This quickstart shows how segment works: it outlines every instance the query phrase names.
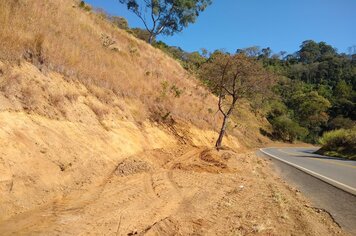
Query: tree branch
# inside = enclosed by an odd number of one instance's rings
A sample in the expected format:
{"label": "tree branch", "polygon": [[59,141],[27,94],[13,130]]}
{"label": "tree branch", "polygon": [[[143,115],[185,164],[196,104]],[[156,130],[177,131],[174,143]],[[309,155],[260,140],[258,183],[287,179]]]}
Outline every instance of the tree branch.
{"label": "tree branch", "polygon": [[234,93],[229,91],[223,84],[222,87],[229,95],[233,96],[234,94]]}
{"label": "tree branch", "polygon": [[223,96],[221,92],[219,95],[219,99],[218,106],[219,110],[224,116],[225,118],[227,116],[222,107],[222,103],[223,97],[222,99]]}

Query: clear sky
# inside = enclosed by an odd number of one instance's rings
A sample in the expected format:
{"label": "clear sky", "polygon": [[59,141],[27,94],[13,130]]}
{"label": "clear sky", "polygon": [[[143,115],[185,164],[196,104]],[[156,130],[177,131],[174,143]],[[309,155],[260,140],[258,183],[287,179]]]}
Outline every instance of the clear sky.
{"label": "clear sky", "polygon": [[[339,52],[347,52],[347,48],[356,44],[356,0],[213,0],[213,4],[200,15],[196,23],[191,25],[182,32],[172,36],[162,36],[158,38],[170,45],[179,46],[187,51],[194,51],[205,48],[211,51],[218,49],[224,49],[231,52],[235,52],[237,48],[244,48],[250,46],[270,47],[274,52],[285,51],[289,53],[297,51],[302,41],[309,39],[326,42],[337,48]],[[125,17],[129,22],[130,27],[144,27],[139,19],[116,0],[87,0],[86,2],[93,6],[102,8],[111,14]]]}

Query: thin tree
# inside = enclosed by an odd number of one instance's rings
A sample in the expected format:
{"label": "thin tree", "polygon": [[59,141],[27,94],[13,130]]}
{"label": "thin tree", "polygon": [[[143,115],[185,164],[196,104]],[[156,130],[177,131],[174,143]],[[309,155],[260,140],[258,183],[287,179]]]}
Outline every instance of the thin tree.
{"label": "thin tree", "polygon": [[223,117],[223,121],[215,147],[220,150],[222,146],[222,141],[225,134],[228,122],[237,104],[241,99],[246,98],[252,99],[257,95],[266,95],[270,93],[274,78],[273,74],[265,70],[255,59],[247,57],[246,55],[240,53],[232,55],[221,52],[215,52],[210,58],[207,63],[204,64],[200,70],[202,79],[206,81],[209,86],[218,97],[218,108]]}
{"label": "thin tree", "polygon": [[146,29],[150,34],[148,42],[151,44],[156,36],[160,34],[168,35],[172,35],[177,32],[180,32],[191,23],[194,23],[201,12],[205,10],[207,6],[211,5],[212,0],[118,0],[123,4],[127,5],[128,10],[132,11],[143,23]]}

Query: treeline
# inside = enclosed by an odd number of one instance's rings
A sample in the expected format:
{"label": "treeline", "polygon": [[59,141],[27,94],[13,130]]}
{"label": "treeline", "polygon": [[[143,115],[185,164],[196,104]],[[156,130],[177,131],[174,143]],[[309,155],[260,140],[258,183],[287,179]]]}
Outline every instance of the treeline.
{"label": "treeline", "polygon": [[[300,50],[292,54],[283,56],[283,53],[273,54],[269,48],[260,50],[254,55],[265,67],[283,76],[275,87],[275,91],[279,96],[271,102],[271,107],[267,116],[274,129],[274,135],[283,140],[288,141],[293,141],[297,139],[313,143],[317,141],[324,132],[339,129],[350,129],[355,126],[356,114],[356,108],[355,104],[356,100],[356,54],[351,52],[350,54],[338,53],[336,49],[324,42],[317,42],[310,40],[306,40],[300,46]],[[252,49],[243,49],[240,53],[247,53]]]}

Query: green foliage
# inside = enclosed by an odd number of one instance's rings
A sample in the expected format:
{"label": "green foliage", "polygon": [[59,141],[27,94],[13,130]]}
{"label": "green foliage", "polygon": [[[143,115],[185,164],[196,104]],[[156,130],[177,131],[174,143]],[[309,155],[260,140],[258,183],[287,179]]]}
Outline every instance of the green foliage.
{"label": "green foliage", "polygon": [[301,127],[298,123],[283,115],[284,116],[279,116],[271,120],[272,128],[273,126],[273,131],[272,135],[276,138],[284,141],[293,142],[297,139],[302,139],[308,134],[308,130],[305,128]]}
{"label": "green foliage", "polygon": [[92,7],[84,2],[85,1],[81,1],[79,4],[79,7],[84,10],[89,12],[90,11],[92,10]]}
{"label": "green foliage", "polygon": [[270,102],[271,107],[267,118],[271,121],[279,115],[284,115],[301,126],[308,129],[309,134],[305,137],[303,141],[312,142],[316,142],[321,134],[327,130],[342,128],[348,128],[353,125],[356,119],[356,94],[355,90],[356,86],[356,55],[338,54],[334,48],[324,42],[316,42],[311,40],[307,40],[302,43],[300,50],[295,53],[282,57],[282,52],[280,55],[271,53],[269,49],[260,49],[257,47],[253,47],[241,50],[240,52],[257,59],[263,63],[264,67],[269,69],[286,77],[288,77],[280,80],[275,90],[276,94],[280,96],[280,100],[285,106],[282,110],[281,105],[275,102]]}
{"label": "green foliage", "polygon": [[322,136],[319,141],[322,146],[322,148],[317,152],[319,153],[331,156],[341,157],[344,158],[356,160],[356,128],[351,128],[353,129],[343,129],[327,132]]}
{"label": "green foliage", "polygon": [[152,38],[150,39],[151,35],[150,35],[149,31],[139,28],[133,28],[128,30],[127,31],[127,32],[133,35],[137,38],[142,40],[146,42],[149,42],[149,40],[153,40],[151,41],[154,42],[155,40],[155,38]]}
{"label": "green foliage", "polygon": [[121,29],[125,30],[129,30],[129,26],[128,22],[124,17],[114,16],[110,16],[109,19],[114,25]]}
{"label": "green foliage", "polygon": [[86,2],[82,1],[79,3],[79,7],[84,8],[85,7],[85,3]]}
{"label": "green foliage", "polygon": [[166,97],[170,92],[175,98],[179,98],[182,95],[183,91],[183,90],[179,88],[179,87],[174,84],[170,86],[168,81],[165,81],[161,82],[161,84],[162,89],[161,92],[161,97]]}
{"label": "green foliage", "polygon": [[341,116],[339,116],[330,120],[327,127],[329,130],[346,129],[350,129],[356,126],[356,122],[348,118],[345,118]]}
{"label": "green foliage", "polygon": [[280,116],[287,115],[288,113],[288,109],[286,105],[282,102],[278,100],[272,100],[269,105],[270,106],[269,111],[267,117],[269,120],[273,120],[275,118]]}
{"label": "green foliage", "polygon": [[172,94],[173,92],[174,97],[179,98],[183,92],[183,90],[179,89],[180,88],[175,85],[172,85],[170,91],[171,89]]}
{"label": "green foliage", "polygon": [[345,81],[346,80],[340,80],[335,87],[334,92],[334,96],[338,99],[349,99],[352,95],[352,87],[348,85]]}
{"label": "green foliage", "polygon": [[325,98],[319,95],[316,91],[313,91],[305,94],[303,93],[297,94],[292,97],[293,108],[295,115],[298,120],[303,126],[311,129],[314,127],[322,125],[326,123],[328,119],[328,116],[326,112],[331,106],[330,102]]}
{"label": "green foliage", "polygon": [[329,113],[332,117],[336,117],[340,115],[341,115],[344,117],[349,118],[352,120],[356,120],[356,103],[347,99],[338,99],[334,101],[333,105],[329,111]]}
{"label": "green foliage", "polygon": [[153,43],[152,38],[160,34],[168,35],[172,35],[177,32],[180,32],[191,23],[194,23],[199,15],[199,13],[205,10],[207,6],[211,5],[211,0],[154,0],[150,1],[140,0],[119,0],[121,3],[126,5],[128,9],[138,16],[143,23],[146,29],[150,34],[149,43]]}
{"label": "green foliage", "polygon": [[194,52],[190,53],[185,51],[179,47],[170,46],[161,41],[159,41],[154,43],[153,44],[154,47],[158,48],[173,58],[180,62],[183,67],[184,68],[190,72],[195,73],[196,73],[202,64],[206,62],[207,59],[202,54],[206,53],[203,49],[201,54],[198,52]]}
{"label": "green foliage", "polygon": [[162,97],[166,97],[168,92],[169,83],[168,81],[165,81],[161,82],[161,88],[162,86],[161,95]]}
{"label": "green foliage", "polygon": [[316,43],[315,41],[311,40],[307,40],[302,43],[301,48],[299,52],[300,61],[303,63],[312,63],[318,60],[322,60],[326,58],[334,56],[336,53],[336,51],[332,46],[328,45],[324,42]]}

